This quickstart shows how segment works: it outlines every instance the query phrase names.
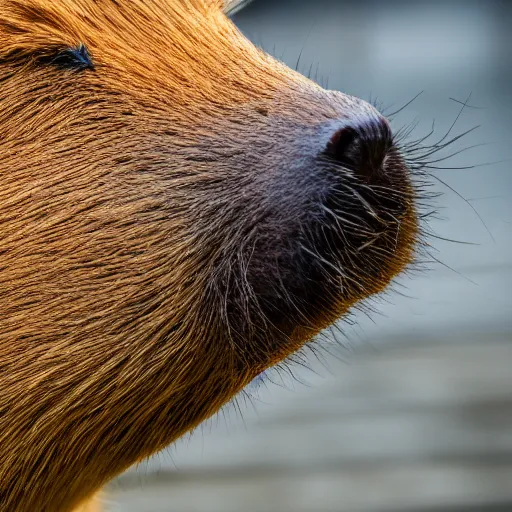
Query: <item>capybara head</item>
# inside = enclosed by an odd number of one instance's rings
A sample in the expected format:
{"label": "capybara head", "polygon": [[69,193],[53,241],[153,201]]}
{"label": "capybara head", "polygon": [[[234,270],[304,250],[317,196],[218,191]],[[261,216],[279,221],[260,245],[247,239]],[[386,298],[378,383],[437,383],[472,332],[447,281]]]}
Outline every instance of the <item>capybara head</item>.
{"label": "capybara head", "polygon": [[65,511],[131,464],[159,450],[215,412],[263,370],[290,355],[361,300],[384,289],[411,259],[417,231],[413,185],[387,120],[373,106],[353,97],[324,89],[251,45],[227,18],[220,0],[0,0],[0,411],[0,511]]}

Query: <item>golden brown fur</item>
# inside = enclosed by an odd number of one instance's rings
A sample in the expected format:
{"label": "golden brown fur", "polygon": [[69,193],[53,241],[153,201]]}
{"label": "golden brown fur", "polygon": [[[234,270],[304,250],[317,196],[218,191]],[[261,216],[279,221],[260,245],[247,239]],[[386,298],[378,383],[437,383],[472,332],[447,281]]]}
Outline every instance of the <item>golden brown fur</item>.
{"label": "golden brown fur", "polygon": [[87,502],[82,503],[79,507],[73,510],[73,512],[102,512],[103,509],[100,497],[96,496],[87,500]]}
{"label": "golden brown fur", "polygon": [[[68,512],[123,470],[163,448],[213,414],[264,369],[295,351],[359,300],[383,289],[410,259],[416,230],[411,187],[400,175],[404,211],[379,255],[365,248],[347,264],[346,282],[358,282],[333,291],[300,312],[300,322],[291,314],[278,326],[258,305],[260,276],[272,275],[268,249],[285,239],[289,251],[304,210],[294,210],[295,199],[275,209],[270,203],[283,185],[277,170],[286,168],[289,155],[303,150],[297,136],[313,137],[318,127],[355,109],[371,112],[372,108],[350,97],[326,91],[253,47],[223,14],[219,1],[209,0],[0,0],[0,512]],[[70,70],[51,64],[52,54],[85,43],[94,63],[94,69]],[[283,280],[294,270],[288,263],[279,269]]]}

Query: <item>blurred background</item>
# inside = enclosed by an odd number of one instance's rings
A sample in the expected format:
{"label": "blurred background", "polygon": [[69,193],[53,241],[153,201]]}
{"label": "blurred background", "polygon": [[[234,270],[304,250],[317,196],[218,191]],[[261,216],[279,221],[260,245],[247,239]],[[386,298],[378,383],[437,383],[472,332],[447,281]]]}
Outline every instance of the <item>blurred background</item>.
{"label": "blurred background", "polygon": [[[376,313],[354,315],[354,325],[343,323],[318,357],[308,354],[312,370],[292,366],[291,371],[270,372],[264,382],[254,386],[194,433],[160,455],[121,476],[110,488],[109,509],[113,512],[363,512],[512,511],[512,161],[512,90],[512,1],[291,0],[257,0],[235,16],[235,22],[250,39],[291,66],[307,74],[311,70],[321,84],[382,104],[391,113],[422,93],[393,119],[394,129],[416,122],[412,139],[428,134],[435,120],[433,141],[441,139],[453,125],[451,136],[481,125],[444,153],[467,150],[439,164],[431,180],[435,190],[444,193],[438,200],[439,216],[429,222],[437,236],[474,244],[470,245],[430,238],[434,250],[430,271],[402,278],[393,291],[373,303]],[[461,113],[461,101],[469,104]]]}

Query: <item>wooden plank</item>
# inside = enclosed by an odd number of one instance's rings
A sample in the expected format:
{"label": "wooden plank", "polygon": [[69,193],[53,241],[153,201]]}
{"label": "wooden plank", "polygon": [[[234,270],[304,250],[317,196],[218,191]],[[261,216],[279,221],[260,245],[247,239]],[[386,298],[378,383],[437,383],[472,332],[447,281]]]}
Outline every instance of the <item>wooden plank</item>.
{"label": "wooden plank", "polygon": [[307,465],[321,461],[359,462],[389,460],[462,459],[488,458],[512,459],[512,345],[495,344],[484,347],[443,347],[365,354],[341,371],[336,379],[315,388],[299,388],[296,393],[287,393],[280,390],[274,407],[263,407],[260,417],[247,422],[246,429],[234,415],[227,428],[221,420],[211,428],[200,429],[194,436],[180,441],[169,451],[142,465],[140,470],[145,474],[162,470],[212,470],[230,467]]}
{"label": "wooden plank", "polygon": [[383,351],[365,350],[355,353],[351,363],[332,368],[332,376],[312,387],[297,386],[295,394],[274,386],[266,393],[265,400],[273,399],[273,405],[258,404],[259,415],[251,414],[249,404],[242,409],[248,415],[245,427],[234,415],[224,423],[222,415],[208,427],[137,468],[126,473],[112,485],[109,497],[111,512],[231,512],[360,512],[464,512],[512,510],[512,343],[476,342],[468,345],[388,347]]}
{"label": "wooden plank", "polygon": [[494,507],[512,506],[512,466],[470,466],[463,464],[413,464],[386,467],[338,468],[321,469],[316,467],[304,472],[265,471],[249,473],[235,471],[229,475],[210,475],[206,478],[191,478],[183,475],[142,487],[126,489],[120,484],[111,490],[111,512],[320,512],[390,512],[430,510],[447,511],[451,508],[471,506],[475,510],[490,510]]}

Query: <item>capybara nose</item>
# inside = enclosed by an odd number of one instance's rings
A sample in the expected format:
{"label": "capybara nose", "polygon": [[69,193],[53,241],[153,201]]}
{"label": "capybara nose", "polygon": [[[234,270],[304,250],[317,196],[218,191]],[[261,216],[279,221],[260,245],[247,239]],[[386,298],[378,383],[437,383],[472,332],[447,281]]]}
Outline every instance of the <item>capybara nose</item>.
{"label": "capybara nose", "polygon": [[383,166],[385,158],[393,144],[392,132],[388,120],[376,113],[372,113],[357,117],[353,120],[345,121],[339,126],[331,137],[327,147],[327,154],[339,164],[351,171],[362,180],[370,182],[377,178]]}

